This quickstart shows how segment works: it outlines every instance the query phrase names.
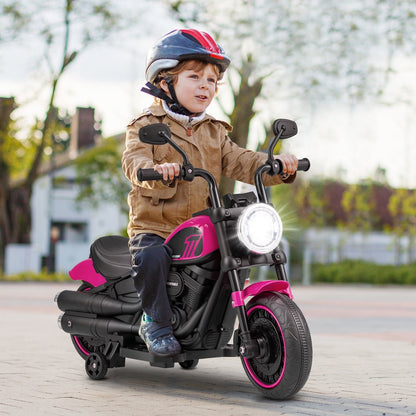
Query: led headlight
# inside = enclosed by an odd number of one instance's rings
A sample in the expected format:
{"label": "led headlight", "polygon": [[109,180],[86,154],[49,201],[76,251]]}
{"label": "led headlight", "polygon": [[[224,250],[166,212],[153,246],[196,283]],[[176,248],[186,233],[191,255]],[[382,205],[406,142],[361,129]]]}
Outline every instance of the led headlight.
{"label": "led headlight", "polygon": [[249,206],[245,208],[238,220],[237,227],[238,233],[238,237],[243,244],[250,250],[257,253],[268,253],[277,247],[280,242],[282,235],[282,223],[279,215],[271,206],[264,203],[257,203]]}

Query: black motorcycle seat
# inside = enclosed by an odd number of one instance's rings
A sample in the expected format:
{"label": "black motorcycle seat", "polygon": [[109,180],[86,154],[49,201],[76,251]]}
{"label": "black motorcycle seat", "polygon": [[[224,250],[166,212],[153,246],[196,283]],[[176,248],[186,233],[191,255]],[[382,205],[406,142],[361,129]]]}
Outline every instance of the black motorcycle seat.
{"label": "black motorcycle seat", "polygon": [[91,258],[96,271],[106,277],[111,279],[129,276],[131,271],[131,257],[128,246],[129,239],[127,237],[117,236],[104,236],[94,241],[90,248],[90,258]]}

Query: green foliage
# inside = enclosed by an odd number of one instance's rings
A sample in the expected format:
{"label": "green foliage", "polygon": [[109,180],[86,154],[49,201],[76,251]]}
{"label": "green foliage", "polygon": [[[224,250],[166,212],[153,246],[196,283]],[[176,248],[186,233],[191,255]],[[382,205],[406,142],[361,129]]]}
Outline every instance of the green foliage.
{"label": "green foliage", "polygon": [[[43,122],[37,119],[30,129],[25,139],[18,139],[16,126],[17,122],[11,119],[7,134],[4,138],[2,148],[2,153],[6,163],[9,168],[9,172],[12,179],[23,178],[29,170],[37,149],[41,141]],[[59,110],[55,108],[51,120],[47,134],[45,151],[43,155],[42,161],[47,161],[52,153],[52,150],[56,154],[66,151],[69,145],[69,122],[70,116],[66,113],[59,116]]]}
{"label": "green foliage", "polygon": [[327,223],[327,214],[330,210],[325,209],[325,201],[323,197],[324,193],[324,183],[316,183],[304,182],[296,189],[294,201],[295,205],[299,207],[299,212],[303,225],[311,225],[321,227]]}
{"label": "green foliage", "polygon": [[294,217],[296,217],[299,225],[305,227],[317,227],[336,226],[343,214],[342,208],[338,201],[340,190],[344,185],[335,183],[331,180],[303,181],[299,178],[289,186],[279,186],[272,188],[272,198],[274,203],[277,208],[282,205],[282,200],[285,206],[289,207]]}
{"label": "green foliage", "polygon": [[416,191],[405,189],[395,189],[389,200],[388,209],[393,219],[393,223],[390,228],[398,238],[397,241],[400,249],[399,239],[404,236],[409,237],[408,252],[408,256],[412,261],[414,258],[413,251],[416,241]]}
{"label": "green foliage", "polygon": [[12,177],[21,171],[22,167],[24,164],[25,156],[27,152],[25,144],[16,138],[16,129],[15,127],[16,123],[11,118],[8,124],[6,130],[1,132],[0,145],[0,158],[4,159],[1,161],[6,167],[7,165],[8,172]]}
{"label": "green foliage", "polygon": [[0,42],[9,42],[15,40],[22,32],[26,27],[30,21],[29,13],[26,12],[24,5],[20,4],[15,1],[9,1],[8,4],[0,5],[0,16],[3,16],[1,27],[0,36]]}
{"label": "green foliage", "polygon": [[361,261],[347,260],[340,263],[324,264],[315,264],[312,271],[313,281],[321,283],[348,283],[375,284],[386,285],[390,284],[411,285],[416,285],[416,275],[415,273],[416,263],[408,265],[395,266],[393,265],[382,265]]}
{"label": "green foliage", "polygon": [[388,208],[394,220],[393,227],[396,235],[401,236],[407,235],[412,236],[416,236],[416,192],[405,189],[396,189],[393,193],[389,201]]}
{"label": "green foliage", "polygon": [[97,207],[101,201],[118,201],[121,207],[125,207],[127,210],[126,195],[130,189],[130,185],[123,173],[121,167],[121,149],[120,142],[114,138],[108,138],[103,141],[103,143],[86,151],[79,156],[76,161],[76,168],[77,174],[76,181],[80,186],[80,192],[76,200],[86,202],[92,206]]}
{"label": "green foliage", "polygon": [[343,226],[351,231],[358,231],[356,230],[368,231],[372,229],[371,197],[370,191],[372,186],[365,185],[361,186],[357,185],[349,185],[342,196],[341,206],[347,214],[346,218],[347,220],[342,223]]}
{"label": "green foliage", "polygon": [[416,235],[416,190],[402,189],[394,189],[377,181],[370,180],[357,184],[347,184],[329,179],[322,180],[304,181],[299,174],[297,180],[289,186],[280,186],[272,188],[272,195],[275,206],[279,207],[279,201],[284,201],[291,209],[299,224],[305,227],[336,227],[353,231],[360,231],[383,230],[392,232],[399,237],[408,236],[413,239]]}

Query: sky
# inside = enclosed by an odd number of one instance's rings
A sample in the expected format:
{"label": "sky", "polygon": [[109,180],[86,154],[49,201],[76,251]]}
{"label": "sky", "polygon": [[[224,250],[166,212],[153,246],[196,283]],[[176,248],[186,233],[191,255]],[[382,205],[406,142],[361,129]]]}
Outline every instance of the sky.
{"label": "sky", "polygon": [[[309,157],[312,165],[309,175],[323,177],[338,177],[349,182],[356,182],[372,176],[378,167],[386,168],[388,181],[394,187],[416,187],[416,116],[416,109],[413,97],[416,97],[416,60],[408,59],[402,62],[389,85],[385,103],[377,104],[367,101],[352,108],[343,104],[324,106],[313,112],[308,108],[302,108],[292,103],[287,103],[282,112],[274,117],[294,119],[298,122],[298,135],[285,142],[284,152],[291,152],[300,158]],[[102,128],[104,136],[123,133],[127,124],[152,102],[152,97],[139,91],[145,82],[144,76],[146,53],[154,41],[178,25],[167,16],[153,22],[145,37],[121,37],[114,41],[93,46],[77,58],[64,75],[56,96],[56,105],[74,112],[76,107],[95,107],[97,117],[102,118]],[[42,74],[39,70],[40,45],[26,40],[12,47],[0,44],[0,96],[15,96],[20,108],[13,113],[21,127],[30,125],[36,116],[43,117],[46,109],[48,93],[43,89]],[[251,146],[255,146],[257,138],[262,139],[262,126],[254,122],[252,127]],[[211,114],[219,118],[225,118],[214,101],[209,110]],[[219,99],[228,100],[226,89],[222,87],[219,92]]]}

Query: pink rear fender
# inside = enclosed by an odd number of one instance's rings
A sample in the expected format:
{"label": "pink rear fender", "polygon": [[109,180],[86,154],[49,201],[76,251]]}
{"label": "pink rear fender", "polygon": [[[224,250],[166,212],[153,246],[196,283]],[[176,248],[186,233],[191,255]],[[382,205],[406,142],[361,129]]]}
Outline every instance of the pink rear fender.
{"label": "pink rear fender", "polygon": [[241,291],[232,293],[233,307],[243,306],[246,298],[255,296],[261,293],[266,292],[276,292],[281,293],[287,295],[291,299],[293,299],[293,295],[289,284],[287,281],[273,280],[263,281],[251,284]]}
{"label": "pink rear fender", "polygon": [[82,280],[89,283],[93,286],[96,287],[106,283],[106,279],[101,274],[96,272],[93,265],[92,259],[88,259],[83,261],[77,264],[74,268],[69,271],[69,275],[72,280]]}

